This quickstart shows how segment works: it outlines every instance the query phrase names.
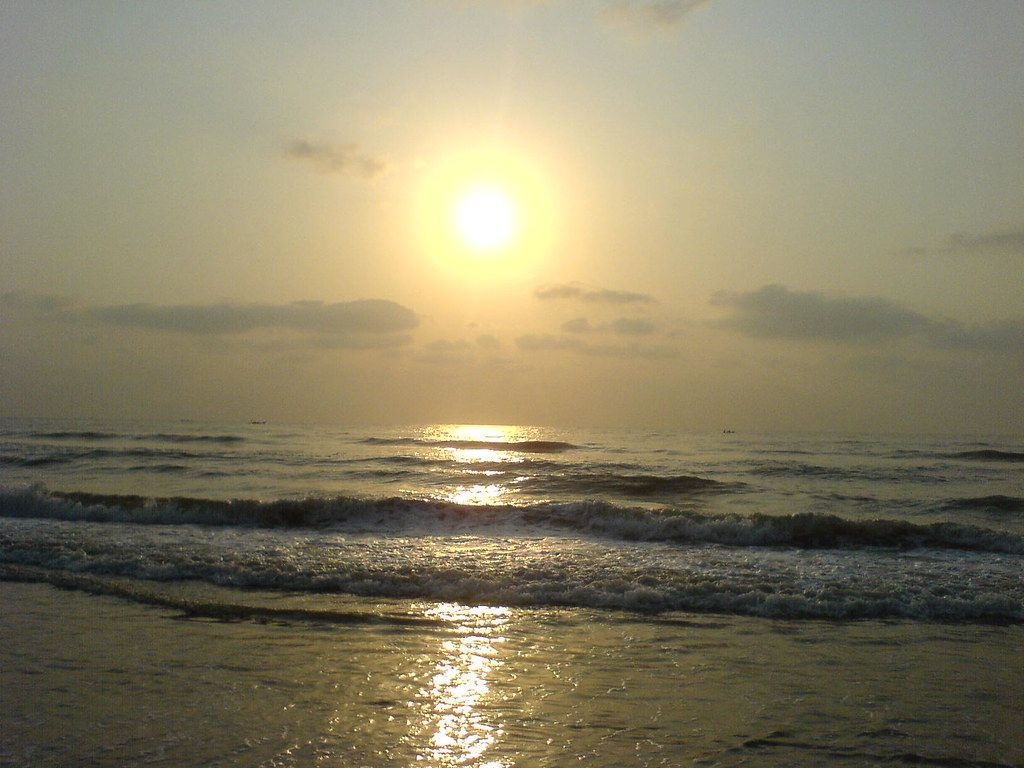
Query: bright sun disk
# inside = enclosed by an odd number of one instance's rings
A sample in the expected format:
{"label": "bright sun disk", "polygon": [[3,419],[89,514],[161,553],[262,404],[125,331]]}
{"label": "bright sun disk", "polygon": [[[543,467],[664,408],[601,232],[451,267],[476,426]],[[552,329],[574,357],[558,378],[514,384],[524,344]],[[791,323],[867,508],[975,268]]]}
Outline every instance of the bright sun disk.
{"label": "bright sun disk", "polygon": [[460,239],[470,248],[480,251],[493,251],[509,245],[516,235],[519,224],[519,214],[515,202],[507,192],[498,186],[490,184],[480,184],[469,189],[457,199],[454,208],[454,225]]}

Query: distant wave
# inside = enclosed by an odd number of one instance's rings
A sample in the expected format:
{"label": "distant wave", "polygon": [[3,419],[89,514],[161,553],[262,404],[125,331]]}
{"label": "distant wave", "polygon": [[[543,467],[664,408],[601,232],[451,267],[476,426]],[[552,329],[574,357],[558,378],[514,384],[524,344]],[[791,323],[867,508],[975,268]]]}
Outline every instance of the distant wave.
{"label": "distant wave", "polygon": [[[201,453],[179,449],[134,447],[120,449],[108,447],[70,447],[61,450],[45,452],[16,454],[12,453],[0,455],[0,465],[28,467],[60,465],[85,460],[131,458],[144,460],[148,459],[206,460],[219,458],[219,454]],[[130,468],[134,470],[145,470],[144,464]],[[160,471],[159,465],[153,471]]]}
{"label": "distant wave", "polygon": [[951,452],[940,452],[911,449],[902,449],[892,452],[891,457],[898,459],[922,459],[926,460],[947,459],[986,462],[1024,463],[1024,453],[986,448],[981,449]]}
{"label": "distant wave", "polygon": [[575,468],[570,472],[537,478],[543,489],[585,496],[600,494],[614,494],[633,498],[729,489],[733,486],[709,479],[687,475],[672,475],[630,474],[583,470]]}
{"label": "distant wave", "polygon": [[983,510],[1007,512],[1024,512],[1024,498],[1004,495],[991,495],[982,497],[969,497],[949,500],[942,505],[942,509],[953,510]]}
{"label": "distant wave", "polygon": [[23,467],[34,467],[49,466],[59,464],[66,463],[70,460],[64,454],[24,455],[18,455],[0,454],[0,465]]}
{"label": "distant wave", "polygon": [[748,516],[704,514],[688,510],[653,510],[625,507],[597,501],[524,505],[461,505],[443,501],[339,497],[274,500],[214,500],[198,498],[149,498],[140,496],[49,492],[33,489],[0,491],[0,517],[169,525],[184,524],[269,528],[332,528],[386,534],[394,532],[442,533],[526,526],[544,531],[565,530],[626,541],[667,542],[682,544],[716,544],[737,547],[777,547],[809,549],[885,548],[903,550],[922,548],[1024,554],[1024,537],[977,526],[947,522],[926,525],[887,519],[862,521],[809,513],[781,516],[758,514]]}
{"label": "distant wave", "polygon": [[916,482],[937,483],[945,482],[947,478],[941,474],[919,467],[897,467],[891,468],[872,466],[833,467],[803,462],[790,462],[781,461],[756,464],[750,469],[753,474],[766,477],[782,477],[813,478],[821,480],[846,481],[851,480],[873,482],[898,482],[910,479]]}
{"label": "distant wave", "polygon": [[369,437],[362,440],[362,444],[390,446],[415,445],[421,446],[462,449],[544,453],[555,453],[578,449],[577,445],[568,442],[535,440],[513,441],[506,442],[496,441],[462,440],[431,440],[405,437],[394,438]]}
{"label": "distant wave", "polygon": [[166,464],[145,464],[135,465],[127,467],[127,471],[132,472],[152,472],[160,474],[172,474],[188,472],[190,468],[185,465],[164,463]]}
{"label": "distant wave", "polygon": [[181,443],[212,443],[223,444],[244,442],[246,438],[240,435],[228,434],[157,433],[121,433],[86,431],[54,431],[52,432],[32,432],[27,435],[33,438],[60,440],[90,440],[95,441],[120,439],[124,440]]}
{"label": "distant wave", "polygon": [[991,449],[983,449],[949,454],[949,457],[956,458],[979,461],[994,461],[1003,462],[1024,463],[1024,453],[1006,451]]}

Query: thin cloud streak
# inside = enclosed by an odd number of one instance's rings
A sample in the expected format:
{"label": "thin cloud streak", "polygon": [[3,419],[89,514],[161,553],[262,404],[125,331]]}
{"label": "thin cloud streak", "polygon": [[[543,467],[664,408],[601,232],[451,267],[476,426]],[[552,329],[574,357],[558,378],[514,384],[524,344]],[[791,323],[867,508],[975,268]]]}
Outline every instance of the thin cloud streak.
{"label": "thin cloud streak", "polygon": [[522,352],[568,352],[597,357],[629,358],[636,359],[666,359],[678,357],[678,351],[671,347],[664,345],[622,344],[591,344],[578,337],[570,337],[545,334],[528,334],[516,338],[516,345]]}
{"label": "thin cloud streak", "polygon": [[67,319],[143,329],[205,335],[241,333],[258,329],[274,328],[328,334],[368,333],[373,334],[394,333],[414,329],[420,321],[412,310],[389,300],[372,299],[328,304],[312,301],[296,302],[285,304],[215,304],[155,305],[143,303],[87,308],[67,313]]}
{"label": "thin cloud streak", "polygon": [[1024,225],[1012,229],[973,233],[955,233],[948,236],[944,245],[940,247],[913,247],[905,249],[900,253],[912,256],[924,256],[948,254],[974,256],[997,255],[1024,256]]}
{"label": "thin cloud streak", "polygon": [[368,179],[376,178],[386,171],[387,163],[384,159],[370,155],[360,150],[359,146],[353,143],[341,145],[311,142],[304,139],[295,139],[289,143],[286,149],[286,155],[291,158],[308,163],[324,173],[353,174]]}
{"label": "thin cloud streak", "polygon": [[577,300],[590,303],[611,304],[653,304],[657,301],[649,294],[607,289],[588,289],[577,283],[564,283],[538,287],[534,292],[534,296],[541,300]]}
{"label": "thin cloud streak", "polygon": [[634,336],[651,335],[657,330],[654,322],[641,318],[619,318],[609,323],[593,324],[587,318],[581,317],[569,320],[562,324],[561,328],[565,333],[580,334],[596,334],[609,332],[621,335]]}
{"label": "thin cloud streak", "polygon": [[419,317],[410,309],[390,300],[372,299],[333,303],[317,301],[299,301],[281,304],[261,303],[230,303],[162,305],[139,303],[115,305],[80,305],[71,298],[8,292],[0,295],[0,312],[9,317],[71,325],[96,325],[206,336],[237,334],[260,330],[280,330],[333,336],[346,335],[383,335],[406,333],[419,326]]}

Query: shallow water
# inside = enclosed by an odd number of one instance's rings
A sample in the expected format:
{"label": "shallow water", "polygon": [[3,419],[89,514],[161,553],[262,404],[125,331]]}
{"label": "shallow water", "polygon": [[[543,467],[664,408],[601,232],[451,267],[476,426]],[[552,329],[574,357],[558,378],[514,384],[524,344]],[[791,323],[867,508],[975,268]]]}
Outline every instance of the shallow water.
{"label": "shallow water", "polygon": [[[655,620],[627,613],[584,610],[494,608],[445,603],[294,596],[181,585],[179,598],[202,602],[344,610],[347,621],[232,621],[186,618],[178,611],[36,584],[6,584],[0,614],[4,688],[0,760],[9,765],[180,766],[437,765],[503,766],[634,765],[1018,765],[1023,760],[1021,711],[1024,670],[1019,664],[1024,628],[934,625],[916,622],[796,622],[722,616],[664,615]],[[393,623],[388,616],[428,618],[424,624]]]}

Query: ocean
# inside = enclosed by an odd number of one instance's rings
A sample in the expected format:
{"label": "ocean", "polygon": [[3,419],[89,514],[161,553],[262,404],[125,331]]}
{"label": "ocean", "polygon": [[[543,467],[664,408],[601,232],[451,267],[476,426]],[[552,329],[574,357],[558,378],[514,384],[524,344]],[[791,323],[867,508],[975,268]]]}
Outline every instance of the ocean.
{"label": "ocean", "polygon": [[1024,761],[1024,447],[1020,438],[594,431],[495,426],[435,425],[380,429],[182,422],[160,424],[8,419],[0,422],[0,553],[3,704],[0,716],[0,765],[651,765],[1021,765]]}

